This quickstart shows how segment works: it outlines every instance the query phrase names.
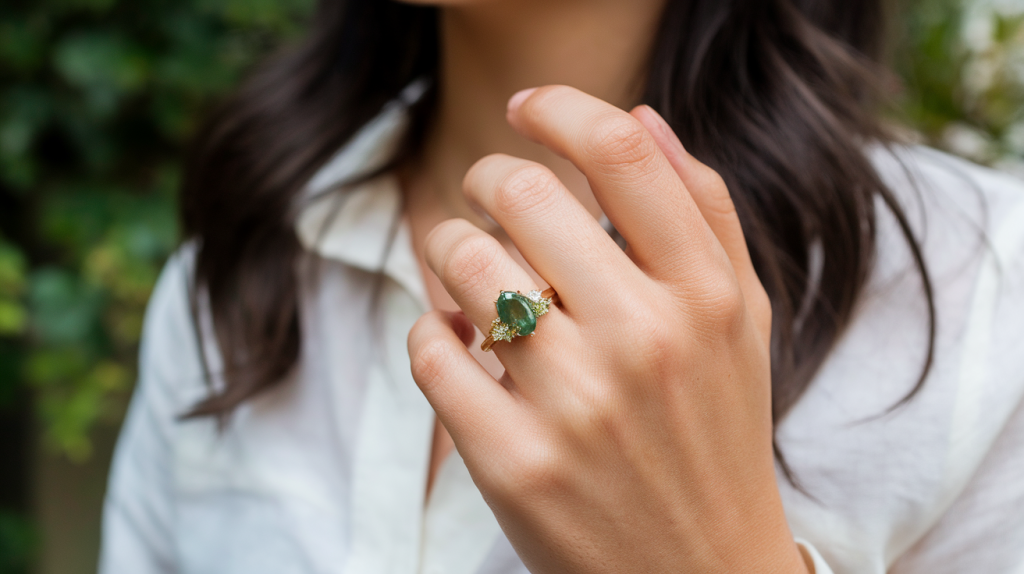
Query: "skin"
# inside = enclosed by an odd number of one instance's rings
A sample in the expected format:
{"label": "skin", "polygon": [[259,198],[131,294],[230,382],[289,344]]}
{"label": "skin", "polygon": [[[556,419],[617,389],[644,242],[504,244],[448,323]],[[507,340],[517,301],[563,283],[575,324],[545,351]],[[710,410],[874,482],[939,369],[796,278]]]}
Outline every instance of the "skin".
{"label": "skin", "polygon": [[[551,170],[596,218],[602,213],[585,177],[572,163],[545,147],[521,137],[505,120],[507,98],[518,90],[546,84],[569,84],[624,109],[640,99],[643,64],[665,0],[513,0],[449,0],[445,2],[415,2],[440,5],[442,55],[438,117],[421,158],[400,170],[414,250],[419,257],[430,299],[435,309],[458,311],[459,307],[423,259],[426,237],[435,226],[450,218],[464,218],[495,237],[541,287],[547,284],[520,255],[509,235],[468,201],[462,190],[462,179],[475,161],[490,153],[501,152],[541,163]],[[435,430],[427,491],[432,485],[434,475],[454,445],[440,421]],[[478,345],[471,345],[472,353],[492,375],[499,378],[505,369],[494,354],[479,352]]]}
{"label": "skin", "polygon": [[[438,415],[430,480],[454,444],[509,539],[531,572],[809,572],[787,525],[776,482],[771,444],[769,344],[771,316],[768,299],[753,269],[729,193],[719,175],[689,155],[659,116],[645,105],[623,112],[637,97],[630,79],[642,68],[661,2],[491,0],[444,5],[440,118],[419,161],[401,170],[414,242],[436,310],[422,317],[408,336],[413,375]],[[495,316],[493,300],[502,289],[526,290],[551,284],[563,302],[540,320],[536,335],[495,345],[493,355],[481,355],[476,344]],[[605,212],[631,247],[620,251],[594,218]],[[540,88],[507,95],[532,84]]]}

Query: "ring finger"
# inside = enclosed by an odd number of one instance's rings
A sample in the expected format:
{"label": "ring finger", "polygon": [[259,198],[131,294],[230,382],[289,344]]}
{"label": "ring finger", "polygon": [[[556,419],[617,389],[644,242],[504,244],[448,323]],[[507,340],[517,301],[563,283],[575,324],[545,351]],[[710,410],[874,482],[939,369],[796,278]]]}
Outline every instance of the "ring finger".
{"label": "ring finger", "polygon": [[623,285],[631,273],[639,280],[643,275],[603,228],[551,171],[538,163],[501,154],[494,154],[477,161],[464,178],[464,192],[501,225],[530,265],[557,289],[569,313],[573,314],[587,306],[604,309],[608,302],[604,300],[622,292]]}
{"label": "ring finger", "polygon": [[[495,301],[502,291],[528,291],[538,287],[524,269],[518,265],[496,239],[464,220],[454,219],[438,225],[427,238],[425,245],[425,256],[427,263],[465,314],[485,335],[489,333],[492,321],[497,317]],[[568,318],[552,306],[551,312],[538,320],[536,336],[518,337],[510,343],[499,343],[493,347],[504,366],[512,373],[517,370],[511,367],[520,363],[516,357],[529,352],[534,359],[538,353],[544,354],[549,347],[545,342],[552,340],[553,333],[568,327]]]}

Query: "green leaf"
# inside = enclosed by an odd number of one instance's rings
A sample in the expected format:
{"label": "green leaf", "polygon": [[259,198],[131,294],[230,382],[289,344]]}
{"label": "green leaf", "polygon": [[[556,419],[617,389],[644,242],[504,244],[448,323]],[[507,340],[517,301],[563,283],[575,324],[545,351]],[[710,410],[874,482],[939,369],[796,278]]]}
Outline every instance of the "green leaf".
{"label": "green leaf", "polygon": [[102,116],[110,115],[122,95],[134,93],[142,89],[149,75],[149,61],[143,50],[116,31],[93,30],[86,32],[77,32],[60,40],[54,49],[54,66],[68,83],[86,91],[88,106]]}
{"label": "green leaf", "polygon": [[16,247],[0,239],[0,296],[14,297],[21,294],[24,290],[26,269],[24,256]]}
{"label": "green leaf", "polygon": [[6,180],[19,187],[31,185],[35,178],[35,163],[30,155],[31,147],[41,129],[45,126],[52,116],[52,99],[46,91],[38,86],[16,86],[9,89],[0,97],[3,113],[0,117],[0,163]]}
{"label": "green leaf", "polygon": [[7,574],[13,574],[28,573],[34,555],[38,547],[39,536],[35,525],[25,517],[6,510],[0,510],[0,572]]}
{"label": "green leaf", "polygon": [[95,288],[86,284],[68,270],[50,267],[35,271],[31,276],[29,290],[29,300],[32,313],[32,325],[35,336],[43,343],[56,345],[75,344],[93,345],[97,343],[96,332],[99,328],[99,319],[103,301],[101,293]]}
{"label": "green leaf", "polygon": [[[145,306],[164,259],[177,243],[176,197],[185,145],[205,113],[265,54],[302,31],[302,20],[312,11],[312,0],[132,0],[42,0],[34,3],[16,2],[0,11],[0,181],[14,196],[13,213],[3,213],[3,225],[14,222],[24,244],[0,243],[0,398],[14,395],[15,385],[31,385],[47,444],[76,461],[90,456],[90,431],[106,421],[116,422],[132,380]],[[21,255],[32,252],[31,264]]]}
{"label": "green leaf", "polygon": [[0,21],[0,61],[16,71],[25,74],[37,70],[45,60],[47,36],[49,32],[48,19],[38,14],[32,17],[19,17]]}
{"label": "green leaf", "polygon": [[15,301],[0,299],[0,336],[8,336],[20,334],[24,329],[27,322],[27,314],[25,308],[19,303]]}
{"label": "green leaf", "polygon": [[25,371],[27,378],[37,389],[58,388],[65,386],[71,381],[81,377],[87,372],[89,363],[85,354],[81,349],[70,347],[63,348],[51,348],[35,351],[30,354],[25,365]]}

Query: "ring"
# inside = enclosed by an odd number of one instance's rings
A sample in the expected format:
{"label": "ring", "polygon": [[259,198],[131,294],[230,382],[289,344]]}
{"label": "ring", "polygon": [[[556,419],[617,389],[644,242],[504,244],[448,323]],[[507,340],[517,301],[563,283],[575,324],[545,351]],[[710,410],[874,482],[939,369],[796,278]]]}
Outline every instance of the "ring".
{"label": "ring", "polygon": [[517,291],[501,291],[495,304],[498,315],[492,323],[490,333],[480,346],[483,351],[488,352],[496,341],[504,341],[509,342],[516,337],[534,334],[538,318],[548,312],[551,304],[557,303],[558,296],[554,288],[549,288],[542,292],[533,290],[524,295]]}

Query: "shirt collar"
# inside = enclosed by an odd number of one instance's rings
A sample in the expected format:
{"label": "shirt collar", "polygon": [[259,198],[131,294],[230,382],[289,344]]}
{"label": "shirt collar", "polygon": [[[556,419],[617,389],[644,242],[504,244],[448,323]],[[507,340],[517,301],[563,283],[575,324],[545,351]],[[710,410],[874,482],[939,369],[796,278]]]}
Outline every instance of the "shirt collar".
{"label": "shirt collar", "polygon": [[410,232],[401,212],[402,198],[398,180],[393,174],[387,173],[355,185],[345,185],[379,169],[393,157],[408,127],[409,118],[408,107],[422,96],[427,86],[426,81],[420,80],[411,84],[394,100],[388,103],[379,114],[364,126],[312,177],[300,197],[303,204],[296,219],[295,229],[301,245],[323,257],[374,273],[381,272],[395,281],[426,307],[426,293],[418,263],[412,248]]}

